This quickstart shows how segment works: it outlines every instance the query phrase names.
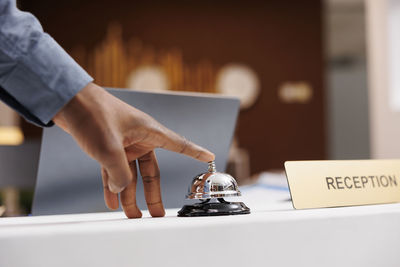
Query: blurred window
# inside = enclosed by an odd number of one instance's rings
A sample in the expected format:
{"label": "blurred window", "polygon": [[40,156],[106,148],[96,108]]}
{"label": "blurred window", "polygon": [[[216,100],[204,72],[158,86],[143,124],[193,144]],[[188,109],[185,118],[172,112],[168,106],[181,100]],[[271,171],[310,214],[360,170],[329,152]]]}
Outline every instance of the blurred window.
{"label": "blurred window", "polygon": [[388,4],[388,46],[389,78],[389,99],[390,107],[395,111],[400,111],[400,0],[389,0]]}

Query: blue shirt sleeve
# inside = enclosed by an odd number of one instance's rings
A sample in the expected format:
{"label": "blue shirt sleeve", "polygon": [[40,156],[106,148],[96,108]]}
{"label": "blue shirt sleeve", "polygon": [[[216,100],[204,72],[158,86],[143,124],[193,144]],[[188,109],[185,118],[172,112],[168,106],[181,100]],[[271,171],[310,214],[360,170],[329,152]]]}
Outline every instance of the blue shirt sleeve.
{"label": "blue shirt sleeve", "polygon": [[54,39],[44,32],[39,22],[32,14],[20,11],[16,6],[15,0],[0,0],[0,98],[30,121],[41,126],[50,126],[52,119],[61,108],[65,105],[84,87],[93,80],[57,43]]}

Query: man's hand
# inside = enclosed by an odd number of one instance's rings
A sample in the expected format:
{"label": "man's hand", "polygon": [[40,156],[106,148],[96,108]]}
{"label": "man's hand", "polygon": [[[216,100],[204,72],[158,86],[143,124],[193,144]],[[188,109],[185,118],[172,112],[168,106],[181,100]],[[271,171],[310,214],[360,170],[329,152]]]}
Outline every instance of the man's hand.
{"label": "man's hand", "polygon": [[121,193],[120,197],[122,206],[125,213],[129,218],[138,218],[142,215],[136,204],[137,162],[143,179],[145,198],[150,214],[155,217],[165,216],[161,195],[160,182],[160,174],[154,148],[162,148],[189,156],[201,161],[208,162],[214,160],[214,154],[203,148],[188,141],[159,123],[150,116],[116,98],[97,85],[90,83],[71,100],[53,119],[56,124],[72,135],[81,148],[93,158],[99,162],[102,167],[102,175],[106,205],[113,210],[119,208],[118,193]]}

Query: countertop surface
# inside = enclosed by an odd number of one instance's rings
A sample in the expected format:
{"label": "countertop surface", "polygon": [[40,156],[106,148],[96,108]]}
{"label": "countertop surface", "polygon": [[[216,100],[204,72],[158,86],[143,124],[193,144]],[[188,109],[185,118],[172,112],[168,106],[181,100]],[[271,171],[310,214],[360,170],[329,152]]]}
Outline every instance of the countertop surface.
{"label": "countertop surface", "polygon": [[264,184],[260,186],[242,187],[243,197],[229,200],[242,201],[251,208],[252,213],[247,215],[183,218],[176,216],[178,209],[169,209],[164,218],[151,218],[146,210],[141,219],[127,219],[122,212],[94,213],[20,217],[0,219],[0,266],[190,266],[285,266],[400,266],[400,255],[398,247],[400,240],[400,204],[373,205],[352,207],[300,210],[294,210],[289,199],[289,192],[278,185]]}

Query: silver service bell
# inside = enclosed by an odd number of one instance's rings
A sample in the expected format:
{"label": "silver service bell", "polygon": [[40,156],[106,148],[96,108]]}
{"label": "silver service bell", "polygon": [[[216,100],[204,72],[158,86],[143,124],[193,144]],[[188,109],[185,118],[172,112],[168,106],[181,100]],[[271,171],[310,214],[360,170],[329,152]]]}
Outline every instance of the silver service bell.
{"label": "silver service bell", "polygon": [[197,175],[193,180],[189,188],[189,192],[186,196],[187,199],[207,199],[238,196],[241,196],[241,192],[239,191],[238,186],[236,181],[231,175],[224,173],[217,172],[214,161],[210,162],[209,161],[208,172]]}
{"label": "silver service bell", "polygon": [[192,205],[186,205],[178,212],[178,216],[184,217],[203,216],[234,215],[241,214],[249,214],[250,210],[243,202],[228,202],[223,199],[223,197],[230,197],[241,196],[236,180],[229,174],[217,172],[216,169],[215,162],[213,161],[208,163],[208,172],[197,175],[192,181],[189,187],[188,193],[186,196],[187,199],[199,199],[201,203],[196,203]]}

